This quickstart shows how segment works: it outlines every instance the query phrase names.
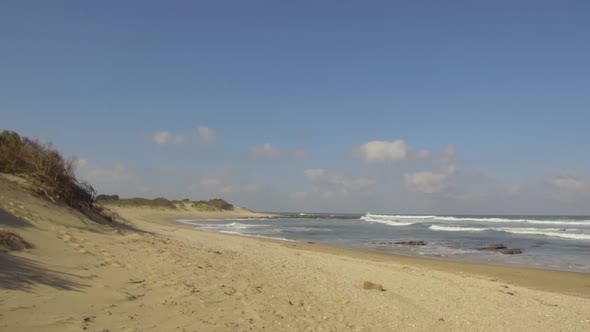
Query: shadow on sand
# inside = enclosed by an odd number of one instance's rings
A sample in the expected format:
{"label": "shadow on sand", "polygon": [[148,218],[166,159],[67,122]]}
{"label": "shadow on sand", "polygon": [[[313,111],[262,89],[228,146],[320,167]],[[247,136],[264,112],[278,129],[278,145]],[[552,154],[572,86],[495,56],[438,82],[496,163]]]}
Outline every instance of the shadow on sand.
{"label": "shadow on sand", "polygon": [[24,258],[0,252],[0,289],[20,290],[29,292],[32,291],[34,286],[43,285],[55,288],[61,290],[70,290],[77,291],[88,286],[69,280],[80,277],[74,275],[51,270],[43,267],[34,261]]}
{"label": "shadow on sand", "polygon": [[11,227],[19,228],[26,227],[31,227],[32,225],[25,221],[1,209],[0,210],[0,225]]}

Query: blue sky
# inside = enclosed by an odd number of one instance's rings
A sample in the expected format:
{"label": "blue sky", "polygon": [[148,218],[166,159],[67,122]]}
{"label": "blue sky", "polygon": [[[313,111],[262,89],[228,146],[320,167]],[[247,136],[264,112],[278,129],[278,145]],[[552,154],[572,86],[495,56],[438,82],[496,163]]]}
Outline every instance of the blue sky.
{"label": "blue sky", "polygon": [[585,1],[300,1],[295,2],[259,1],[103,1],[94,3],[73,1],[3,1],[0,6],[0,127],[51,142],[67,155],[80,158],[79,175],[92,182],[101,193],[118,192],[125,196],[161,196],[200,199],[219,195],[237,204],[264,211],[319,211],[415,213],[590,214],[590,59],[590,4]]}

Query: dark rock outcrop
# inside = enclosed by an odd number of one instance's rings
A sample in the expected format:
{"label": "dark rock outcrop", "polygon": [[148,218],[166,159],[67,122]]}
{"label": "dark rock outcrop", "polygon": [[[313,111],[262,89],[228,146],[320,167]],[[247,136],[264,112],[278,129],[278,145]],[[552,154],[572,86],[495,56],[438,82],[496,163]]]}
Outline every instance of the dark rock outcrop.
{"label": "dark rock outcrop", "polygon": [[402,245],[417,246],[423,246],[427,245],[427,242],[421,240],[419,241],[405,241],[395,242],[394,244]]}
{"label": "dark rock outcrop", "polygon": [[509,248],[507,249],[506,249],[499,251],[503,254],[511,255],[520,254],[522,253],[522,250],[518,248]]}
{"label": "dark rock outcrop", "polygon": [[522,249],[516,248],[509,248],[506,246],[502,244],[495,244],[489,246],[477,248],[477,250],[486,251],[492,251],[499,252],[503,254],[510,255],[520,254],[523,252]]}
{"label": "dark rock outcrop", "polygon": [[481,250],[483,251],[487,250],[488,251],[496,251],[501,250],[508,249],[508,247],[502,244],[496,244],[488,246],[477,248],[477,250]]}

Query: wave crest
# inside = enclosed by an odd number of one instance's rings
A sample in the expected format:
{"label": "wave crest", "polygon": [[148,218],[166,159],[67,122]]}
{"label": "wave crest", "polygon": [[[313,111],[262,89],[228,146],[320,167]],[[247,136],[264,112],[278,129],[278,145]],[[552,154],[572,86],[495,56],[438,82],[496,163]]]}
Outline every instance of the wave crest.
{"label": "wave crest", "polygon": [[399,221],[391,216],[385,215],[379,215],[367,213],[366,215],[361,217],[360,220],[366,221],[372,223],[379,223],[388,225],[393,226],[406,226],[414,224],[414,222],[403,222]]}
{"label": "wave crest", "polygon": [[580,229],[573,229],[567,230],[555,228],[509,228],[505,227],[489,228],[463,227],[433,225],[428,228],[434,231],[461,232],[471,232],[494,231],[522,235],[537,235],[551,237],[557,237],[566,239],[585,240],[590,240],[590,234],[580,233],[575,233]]}
{"label": "wave crest", "polygon": [[584,226],[590,226],[590,219],[578,220],[580,219],[572,220],[563,219],[559,220],[551,220],[516,218],[486,217],[487,218],[475,217],[465,217],[443,216],[426,215],[422,216],[414,215],[384,215],[367,213],[367,214],[359,219],[366,221],[384,223],[388,224],[393,223],[396,225],[407,224],[437,222],[466,222],[489,223],[511,223],[522,224],[555,225]]}

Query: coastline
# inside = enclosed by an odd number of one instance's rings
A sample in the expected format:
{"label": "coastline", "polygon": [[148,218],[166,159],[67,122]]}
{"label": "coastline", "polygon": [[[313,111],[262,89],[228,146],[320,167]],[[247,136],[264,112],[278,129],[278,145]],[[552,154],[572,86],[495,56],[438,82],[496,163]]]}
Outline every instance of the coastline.
{"label": "coastline", "polygon": [[453,273],[463,277],[467,276],[501,281],[533,289],[570,295],[586,298],[590,298],[590,274],[578,272],[497,264],[481,262],[467,262],[441,258],[414,256],[382,251],[375,249],[349,247],[300,241],[285,240],[206,231],[178,221],[180,219],[205,220],[211,219],[224,220],[270,217],[281,217],[277,214],[258,213],[247,210],[239,210],[234,213],[222,212],[196,212],[188,213],[181,211],[177,212],[163,211],[141,208],[117,208],[116,212],[133,221],[138,221],[218,235],[222,237],[235,237],[277,244],[288,248],[328,254],[380,263],[408,264],[447,273]]}
{"label": "coastline", "polygon": [[[530,331],[553,330],[586,331],[590,325],[590,279],[587,275],[564,272],[458,263],[372,251],[298,242],[290,242],[200,231],[186,225],[169,222],[174,218],[236,218],[236,214],[198,214],[139,208],[116,211],[129,222],[128,226],[120,228],[94,224],[78,213],[47,202],[15,188],[0,196],[0,208],[31,225],[26,227],[4,223],[3,227],[17,232],[35,247],[24,251],[0,255],[0,313],[0,330],[21,331],[41,330],[46,331],[136,331],[250,331],[426,331],[488,331],[491,325],[497,331]],[[260,216],[250,211],[239,217]]]}
{"label": "coastline", "polygon": [[[164,220],[167,224],[162,224],[189,230],[222,236],[243,238],[277,244],[288,248],[328,254],[380,263],[406,264],[448,273],[453,273],[463,277],[475,277],[501,281],[533,289],[570,295],[586,298],[590,298],[590,273],[506,265],[481,262],[464,262],[441,258],[414,256],[382,251],[375,249],[347,247],[329,244],[311,243],[302,241],[274,239],[270,238],[213,232],[202,230],[177,221],[173,217],[169,217]],[[208,218],[195,217],[195,220]],[[224,219],[233,219],[229,217]]]}
{"label": "coastline", "polygon": [[[484,278],[490,280],[497,280],[532,289],[590,298],[590,274],[579,272],[512,266],[478,262],[463,262],[446,259],[405,255],[369,249],[341,247],[333,245],[313,244],[302,242],[295,245],[288,242],[277,240],[287,247],[338,255],[374,262],[405,264],[419,266],[432,270],[456,274],[462,277],[471,277]],[[273,241],[268,239],[259,239],[263,241]]]}
{"label": "coastline", "polygon": [[[311,243],[301,241],[285,240],[206,231],[178,221],[179,218],[183,219],[206,220],[210,219],[223,220],[231,220],[237,218],[280,217],[276,214],[262,214],[242,211],[234,214],[222,213],[174,214],[166,213],[162,214],[152,213],[144,214],[146,209],[137,209],[136,211],[122,210],[117,211],[137,222],[140,220],[165,226],[182,228],[192,231],[218,235],[222,237],[236,237],[277,244],[288,248],[334,255],[373,262],[384,263],[406,264],[458,275],[462,277],[474,277],[500,281],[532,289],[552,292],[586,298],[590,298],[590,273],[505,265],[481,262],[469,262],[455,261],[450,259],[405,255],[373,249],[346,247],[329,244]],[[135,212],[142,212],[139,216]]]}

